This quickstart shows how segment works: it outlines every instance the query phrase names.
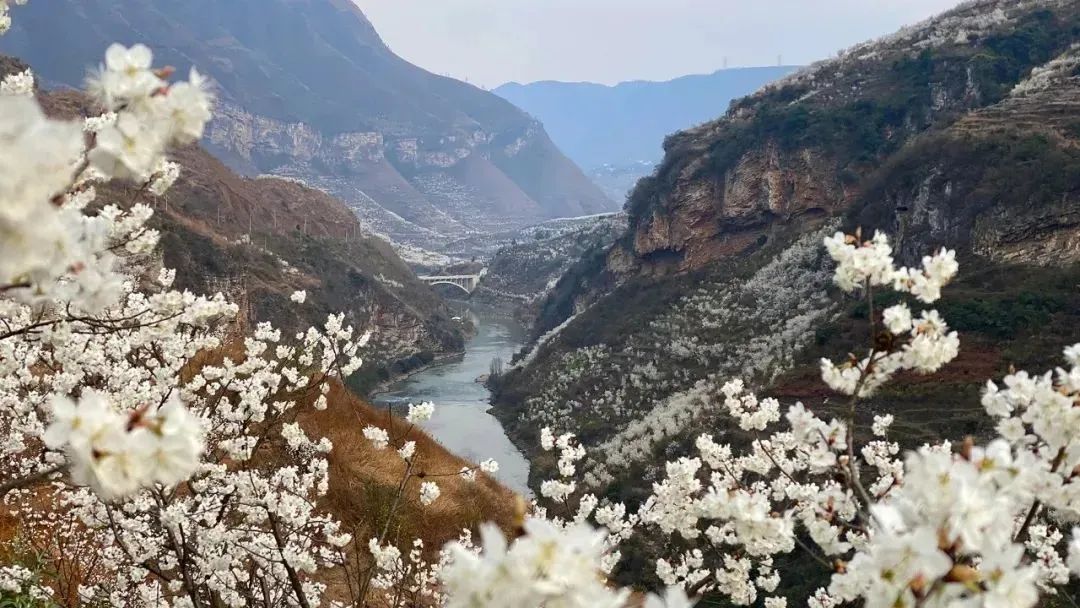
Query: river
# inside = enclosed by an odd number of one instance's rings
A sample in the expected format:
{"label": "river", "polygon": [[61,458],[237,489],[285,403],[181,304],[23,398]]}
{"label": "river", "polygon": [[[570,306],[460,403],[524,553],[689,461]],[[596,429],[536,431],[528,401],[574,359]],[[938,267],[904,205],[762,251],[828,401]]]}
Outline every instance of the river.
{"label": "river", "polygon": [[522,329],[511,320],[475,312],[472,316],[477,328],[477,334],[467,342],[464,356],[440,362],[393,384],[374,396],[375,404],[385,407],[389,405],[403,411],[407,404],[431,401],[437,407],[431,420],[422,425],[427,432],[453,453],[474,462],[493,457],[500,465],[495,477],[502,483],[527,497],[531,496],[528,486],[529,462],[507,437],[501,424],[490,414],[490,391],[476,378],[489,373],[492,360],[498,357],[507,363],[522,344]]}

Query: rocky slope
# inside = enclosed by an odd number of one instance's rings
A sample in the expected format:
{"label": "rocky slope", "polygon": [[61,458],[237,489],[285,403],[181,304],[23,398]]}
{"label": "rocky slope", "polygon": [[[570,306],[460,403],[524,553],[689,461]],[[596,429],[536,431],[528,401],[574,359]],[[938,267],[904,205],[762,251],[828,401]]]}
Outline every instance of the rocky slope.
{"label": "rocky slope", "polygon": [[963,355],[932,381],[881,392],[871,409],[896,412],[911,444],[942,431],[979,433],[984,423],[977,404],[981,382],[1004,374],[1011,364],[1036,370],[1055,365],[1064,344],[1080,338],[1071,330],[1080,322],[1075,286],[1080,280],[1080,126],[1078,122],[1080,3],[1076,0],[1005,1],[979,0],[884,39],[862,45],[737,102],[724,118],[668,138],[666,157],[654,175],[639,183],[628,205],[630,230],[603,255],[583,259],[562,278],[544,303],[534,343],[500,384],[497,412],[524,448],[533,449],[535,430],[546,424],[580,433],[584,444],[599,445],[592,480],[601,490],[633,501],[657,474],[658,466],[704,427],[724,435],[731,427],[717,407],[719,386],[729,378],[741,377],[765,392],[819,407],[829,407],[815,367],[816,358],[850,353],[866,330],[866,306],[840,297],[832,286],[820,239],[837,228],[883,229],[896,237],[902,262],[909,263],[943,243],[958,249],[963,273],[938,308],[963,337]]}
{"label": "rocky slope", "polygon": [[497,250],[486,263],[487,273],[471,300],[475,302],[511,309],[521,318],[530,319],[537,314],[540,301],[556,286],[559,280],[578,260],[588,256],[601,255],[622,233],[627,225],[623,214],[607,214],[601,216],[551,221],[524,229],[514,234],[514,239]]}
{"label": "rocky slope", "polygon": [[185,70],[193,64],[215,80],[221,102],[206,141],[210,149],[234,168],[249,175],[272,173],[296,178],[329,191],[351,205],[372,228],[403,242],[432,247],[450,238],[552,218],[602,212],[614,206],[553,144],[539,123],[500,98],[467,84],[427,72],[393,55],[358,8],[347,0],[195,0],[184,2],[155,2],[151,0],[51,0],[22,7],[13,31],[5,37],[0,50],[28,59],[48,82],[81,85],[86,68],[69,57],[99,57],[111,41],[145,42],[155,49],[160,62]]}
{"label": "rocky slope", "polygon": [[1067,0],[1029,2],[969,2],[935,20],[906,29],[890,37],[850,49],[837,59],[817,64],[736,103],[724,118],[672,136],[665,144],[667,156],[655,175],[639,184],[630,201],[632,231],[619,254],[620,261],[642,272],[667,273],[696,269],[754,246],[779,224],[798,224],[846,209],[860,196],[866,179],[919,134],[943,130],[973,111],[1000,103],[1031,70],[1054,59],[1077,41],[1077,3]]}
{"label": "rocky slope", "polygon": [[[174,150],[170,156],[182,166],[180,179],[164,197],[156,198],[127,186],[115,185],[99,188],[99,199],[125,204],[144,202],[157,209],[151,224],[162,232],[162,265],[177,270],[176,287],[202,293],[222,292],[241,305],[247,326],[267,320],[289,332],[325,322],[328,313],[345,313],[347,323],[375,331],[371,360],[351,381],[361,391],[377,380],[430,359],[435,353],[460,351],[464,343],[461,327],[452,321],[441,300],[417,278],[386,241],[368,234],[347,205],[325,193],[281,178],[241,178],[198,145]],[[86,97],[75,91],[39,92],[43,107],[54,116],[70,118],[99,114]],[[27,68],[21,61],[0,55],[0,76]],[[302,307],[289,300],[295,290],[306,290],[310,296]]]}

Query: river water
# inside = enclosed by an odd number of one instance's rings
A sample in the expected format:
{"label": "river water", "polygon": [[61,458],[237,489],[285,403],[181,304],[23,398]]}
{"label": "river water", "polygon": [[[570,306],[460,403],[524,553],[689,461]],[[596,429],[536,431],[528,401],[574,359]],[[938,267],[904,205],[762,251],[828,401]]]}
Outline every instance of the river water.
{"label": "river water", "polygon": [[495,476],[501,483],[526,496],[531,496],[528,486],[529,463],[506,435],[500,423],[490,413],[490,391],[476,379],[489,373],[492,360],[499,357],[506,363],[522,345],[521,328],[508,319],[482,314],[471,314],[478,332],[466,345],[464,356],[437,363],[409,377],[395,383],[374,396],[375,404],[385,407],[389,405],[402,412],[408,403],[433,402],[436,407],[433,418],[422,425],[427,432],[453,453],[474,462],[489,458],[497,460],[500,467]]}

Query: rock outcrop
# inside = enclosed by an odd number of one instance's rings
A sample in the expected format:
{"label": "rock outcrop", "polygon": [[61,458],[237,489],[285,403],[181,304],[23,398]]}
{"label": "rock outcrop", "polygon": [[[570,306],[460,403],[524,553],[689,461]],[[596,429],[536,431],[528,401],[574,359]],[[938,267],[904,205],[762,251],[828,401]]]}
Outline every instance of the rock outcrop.
{"label": "rock outcrop", "polygon": [[[1004,113],[1021,129],[1040,122],[1042,115],[1026,115],[1009,96],[1013,88],[1033,71],[1056,59],[1077,40],[1077,1],[1051,0],[1025,3],[985,1],[967,3],[954,11],[881,40],[856,46],[835,59],[814,65],[737,102],[724,118],[669,137],[665,146],[667,155],[655,174],[639,183],[630,201],[632,232],[623,244],[638,271],[647,274],[691,271],[759,246],[775,225],[787,225],[849,209],[884,165],[917,137],[955,127],[959,133]],[[1058,102],[1046,99],[1034,103],[1039,107],[1054,107]]]}

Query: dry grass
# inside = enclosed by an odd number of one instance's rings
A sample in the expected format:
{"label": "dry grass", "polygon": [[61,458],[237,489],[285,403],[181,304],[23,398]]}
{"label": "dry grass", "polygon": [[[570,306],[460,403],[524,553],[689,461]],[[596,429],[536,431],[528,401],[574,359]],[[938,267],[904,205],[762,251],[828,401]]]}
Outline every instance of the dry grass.
{"label": "dry grass", "polygon": [[[391,529],[391,538],[420,538],[429,547],[438,547],[458,537],[463,528],[475,529],[481,522],[495,522],[508,532],[516,528],[521,512],[519,496],[487,475],[478,471],[476,481],[468,482],[457,474],[463,468],[477,465],[456,456],[420,429],[386,411],[379,410],[353,394],[338,380],[331,380],[326,409],[319,412],[313,405],[318,394],[312,393],[300,398],[292,413],[310,438],[328,437],[335,446],[330,454],[330,487],[322,506],[347,526],[370,535],[383,525],[407,466],[393,449],[378,450],[362,435],[363,428],[372,425],[388,430],[395,447],[410,441],[416,441],[413,476],[406,487]],[[196,355],[181,374],[184,381],[190,380],[196,370],[206,365],[219,365],[225,356],[239,363],[244,357],[242,341],[232,338],[221,349]],[[261,457],[276,462],[287,461],[277,425],[264,431],[272,438]],[[419,486],[424,481],[435,481],[442,492],[437,502],[425,507],[419,504]],[[244,334],[244,329],[239,327],[232,334]]]}
{"label": "dry grass", "polygon": [[[327,585],[325,600],[346,602],[351,601],[349,579],[354,591],[362,585],[371,566],[367,545],[368,539],[381,537],[407,555],[415,538],[423,541],[426,559],[435,561],[440,548],[450,541],[456,540],[465,528],[475,532],[481,523],[494,522],[508,534],[517,534],[525,507],[521,498],[486,474],[478,472],[474,482],[463,480],[458,473],[464,467],[472,467],[476,464],[457,457],[420,429],[385,411],[380,411],[354,395],[339,381],[333,379],[330,383],[327,409],[320,411],[314,408],[315,393],[300,399],[295,410],[295,419],[310,437],[327,437],[335,446],[329,455],[330,481],[328,492],[320,502],[320,507],[342,523],[343,529],[355,537],[347,573],[340,568],[322,572],[318,578]],[[378,451],[363,434],[363,429],[370,425],[386,429],[391,436],[392,446],[399,446],[408,440],[417,442],[411,477],[398,497],[402,479],[406,476],[407,465],[393,447]],[[288,460],[275,428],[268,430],[268,441],[258,458],[270,461]],[[442,492],[433,504],[425,506],[419,502],[420,484],[426,481],[435,481]],[[384,599],[375,593],[364,605],[378,608]]]}
{"label": "dry grass", "polygon": [[[378,410],[351,394],[339,382],[333,381],[328,399],[328,408],[322,412],[303,405],[297,420],[310,436],[326,436],[333,442],[334,448],[329,457],[331,482],[324,506],[346,525],[369,537],[375,535],[384,523],[406,469],[406,463],[392,450],[376,450],[362,434],[363,427],[374,425],[387,429],[396,445],[415,440],[417,445],[413,477],[406,486],[395,517],[391,523],[389,538],[407,542],[413,538],[421,538],[427,547],[439,547],[458,536],[463,528],[475,529],[480,523],[492,521],[508,531],[516,527],[520,517],[519,499],[514,493],[485,474],[478,472],[476,481],[470,483],[456,474],[463,468],[476,465],[454,455],[421,430],[398,418]],[[431,506],[422,506],[419,501],[419,487],[424,480],[437,482],[442,494]]]}

